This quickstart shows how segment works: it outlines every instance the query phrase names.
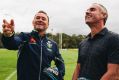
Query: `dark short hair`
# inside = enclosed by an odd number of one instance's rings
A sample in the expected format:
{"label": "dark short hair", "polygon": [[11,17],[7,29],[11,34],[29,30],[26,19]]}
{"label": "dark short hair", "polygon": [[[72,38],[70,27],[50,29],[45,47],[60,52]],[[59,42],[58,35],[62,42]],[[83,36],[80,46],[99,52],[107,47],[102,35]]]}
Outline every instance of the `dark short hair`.
{"label": "dark short hair", "polygon": [[38,12],[38,13],[42,13],[46,15],[48,19],[48,24],[49,22],[49,17],[45,11],[41,10],[39,11]]}

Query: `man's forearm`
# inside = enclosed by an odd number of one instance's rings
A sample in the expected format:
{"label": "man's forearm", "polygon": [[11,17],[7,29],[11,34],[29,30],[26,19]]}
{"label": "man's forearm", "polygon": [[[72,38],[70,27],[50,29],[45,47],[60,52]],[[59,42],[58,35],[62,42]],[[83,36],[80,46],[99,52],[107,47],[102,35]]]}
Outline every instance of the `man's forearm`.
{"label": "man's forearm", "polygon": [[106,72],[102,77],[100,80],[119,80],[119,70],[111,72]]}
{"label": "man's forearm", "polygon": [[80,65],[78,63],[76,67],[76,68],[72,77],[72,80],[77,80],[79,73],[80,69]]}

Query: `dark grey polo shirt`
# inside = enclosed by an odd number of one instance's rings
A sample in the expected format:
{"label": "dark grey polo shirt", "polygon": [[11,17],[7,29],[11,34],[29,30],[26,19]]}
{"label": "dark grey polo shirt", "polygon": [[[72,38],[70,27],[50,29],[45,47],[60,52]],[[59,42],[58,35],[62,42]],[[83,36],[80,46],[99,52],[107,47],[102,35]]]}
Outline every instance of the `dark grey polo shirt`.
{"label": "dark grey polo shirt", "polygon": [[80,72],[79,77],[85,77],[90,79],[91,80],[100,80],[100,79],[104,74],[107,70],[107,64],[110,63],[119,64],[119,35],[110,31],[107,30],[107,28],[105,28],[97,34],[92,38],[91,37],[89,34],[86,39],[82,41],[79,45],[78,61],[79,64],[80,62],[81,68]]}

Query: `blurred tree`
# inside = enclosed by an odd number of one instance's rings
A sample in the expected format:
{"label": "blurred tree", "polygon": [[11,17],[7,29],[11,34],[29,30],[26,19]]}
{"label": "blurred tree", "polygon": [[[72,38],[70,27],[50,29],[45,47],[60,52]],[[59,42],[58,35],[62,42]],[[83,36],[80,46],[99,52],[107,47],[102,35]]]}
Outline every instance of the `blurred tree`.
{"label": "blurred tree", "polygon": [[[73,48],[77,48],[79,43],[84,39],[85,39],[86,36],[84,35],[78,35],[74,34],[72,35],[68,35],[64,33],[62,33],[62,48],[64,49]],[[60,40],[61,42],[60,37],[60,33],[54,34],[56,35],[49,33],[46,35],[51,39],[55,41],[59,46],[58,45],[59,49],[61,45]],[[4,48],[3,47],[1,40],[2,33],[0,31],[0,48]],[[14,34],[16,35],[20,34],[18,33]]]}

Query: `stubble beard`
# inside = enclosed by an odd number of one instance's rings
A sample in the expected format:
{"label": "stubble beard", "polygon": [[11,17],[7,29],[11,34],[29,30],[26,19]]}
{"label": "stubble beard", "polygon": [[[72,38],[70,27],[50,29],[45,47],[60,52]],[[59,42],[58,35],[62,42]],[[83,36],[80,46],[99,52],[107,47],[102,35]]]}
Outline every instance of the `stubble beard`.
{"label": "stubble beard", "polygon": [[45,29],[43,25],[42,30],[40,27],[42,26],[37,26],[36,24],[35,29],[36,30],[39,32],[43,32],[47,30]]}

